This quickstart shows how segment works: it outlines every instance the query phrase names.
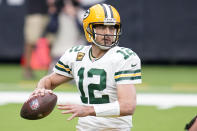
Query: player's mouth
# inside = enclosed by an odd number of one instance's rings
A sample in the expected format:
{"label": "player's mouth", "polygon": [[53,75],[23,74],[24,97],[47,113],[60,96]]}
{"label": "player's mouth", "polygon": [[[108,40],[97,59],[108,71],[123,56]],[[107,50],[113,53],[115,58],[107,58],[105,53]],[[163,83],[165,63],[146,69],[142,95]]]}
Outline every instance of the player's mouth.
{"label": "player's mouth", "polygon": [[111,45],[112,43],[111,39],[110,38],[107,38],[103,39],[104,44],[107,45]]}

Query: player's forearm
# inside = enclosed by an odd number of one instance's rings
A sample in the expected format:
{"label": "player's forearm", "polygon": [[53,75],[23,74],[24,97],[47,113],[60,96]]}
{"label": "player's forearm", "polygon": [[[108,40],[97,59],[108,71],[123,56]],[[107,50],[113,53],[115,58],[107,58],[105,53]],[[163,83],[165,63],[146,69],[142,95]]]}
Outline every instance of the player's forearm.
{"label": "player's forearm", "polygon": [[52,82],[50,78],[50,76],[46,76],[42,78],[38,83],[37,88],[43,88],[47,89],[52,90],[55,88],[52,84]]}
{"label": "player's forearm", "polygon": [[49,75],[42,78],[39,82],[37,88],[43,88],[52,90],[58,86],[59,85],[72,79],[72,78],[67,77],[56,73],[53,73]]}
{"label": "player's forearm", "polygon": [[120,109],[120,116],[133,115],[136,107],[136,102],[134,101],[126,102],[128,101],[119,101]]}
{"label": "player's forearm", "polygon": [[133,115],[134,112],[136,107],[136,92],[135,88],[133,84],[119,84],[118,86],[117,84],[118,94],[118,100],[120,107],[120,115],[122,116],[129,115]]}

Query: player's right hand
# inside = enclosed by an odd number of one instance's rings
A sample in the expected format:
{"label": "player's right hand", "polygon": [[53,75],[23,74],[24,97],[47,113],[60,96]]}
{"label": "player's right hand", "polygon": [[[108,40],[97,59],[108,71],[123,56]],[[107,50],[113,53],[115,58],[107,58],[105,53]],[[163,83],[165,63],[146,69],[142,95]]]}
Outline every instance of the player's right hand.
{"label": "player's right hand", "polygon": [[47,93],[53,94],[53,91],[48,89],[42,88],[36,88],[31,95],[32,96],[44,96],[46,92]]}

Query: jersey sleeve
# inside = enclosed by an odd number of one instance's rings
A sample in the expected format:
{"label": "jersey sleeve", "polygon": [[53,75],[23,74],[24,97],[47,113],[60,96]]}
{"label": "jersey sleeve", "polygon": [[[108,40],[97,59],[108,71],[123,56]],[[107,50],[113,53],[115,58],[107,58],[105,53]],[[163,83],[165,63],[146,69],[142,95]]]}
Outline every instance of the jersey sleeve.
{"label": "jersey sleeve", "polygon": [[114,77],[116,84],[140,84],[142,82],[141,77],[141,61],[139,57],[138,58],[137,54],[133,53],[129,58],[125,59],[121,59],[117,67],[116,71],[114,75]]}
{"label": "jersey sleeve", "polygon": [[66,51],[59,60],[54,67],[53,70],[55,73],[63,75],[69,77],[73,78],[72,71],[72,63],[71,65],[72,61],[72,55],[74,54],[70,53],[69,49],[67,50]]}

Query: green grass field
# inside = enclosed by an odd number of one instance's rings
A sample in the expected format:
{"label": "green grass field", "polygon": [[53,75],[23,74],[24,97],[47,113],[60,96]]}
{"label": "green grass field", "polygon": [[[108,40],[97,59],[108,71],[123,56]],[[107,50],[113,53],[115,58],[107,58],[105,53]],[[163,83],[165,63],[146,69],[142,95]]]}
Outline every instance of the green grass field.
{"label": "green grass field", "polygon": [[[169,93],[197,93],[197,66],[142,66],[142,76],[143,84],[137,85],[137,88],[136,86],[138,92],[143,92],[147,93],[152,92],[158,93],[156,92]],[[39,79],[43,76],[47,74],[47,72],[45,71],[36,71],[36,80],[23,80],[22,75],[22,70],[19,65],[2,65],[1,63],[0,68],[0,90],[18,90],[16,91],[25,90],[33,90],[35,87]],[[55,90],[59,91],[77,91],[75,87],[71,84],[65,84]]]}
{"label": "green grass field", "polygon": [[[196,107],[177,107],[169,109],[164,110],[160,110],[155,107],[149,106],[137,106],[137,108],[134,116],[133,117],[133,125],[134,123],[133,131],[183,131],[185,123],[187,123],[196,113]],[[77,118],[71,121],[67,121],[68,115],[61,115],[60,111],[56,109],[47,117],[43,119],[39,120],[27,120],[20,118],[20,116],[19,112],[22,105],[20,104],[7,104],[9,105],[0,106],[0,130],[3,131],[73,131],[75,130],[75,126],[77,122]]]}
{"label": "green grass field", "polygon": [[[197,93],[197,66],[142,66],[142,72],[143,84],[137,86],[137,93],[186,93],[188,94],[193,93]],[[185,124],[191,120],[197,113],[197,107],[176,107],[168,109],[159,109],[153,106],[137,106],[136,111],[133,117],[133,131],[183,131]],[[22,119],[19,114],[22,104],[8,104],[0,106],[0,131],[39,131],[58,131],[62,130],[69,131],[74,131],[77,119],[70,121],[65,120],[69,115],[61,115],[60,111],[56,109],[47,117],[43,119],[31,121]],[[46,71],[36,71],[37,80],[26,81],[21,78],[22,71],[19,65],[0,65],[0,91],[31,91],[35,88],[36,84],[41,77],[46,74]],[[76,92],[76,87],[71,84],[65,84],[55,89],[55,91],[72,92]]]}

